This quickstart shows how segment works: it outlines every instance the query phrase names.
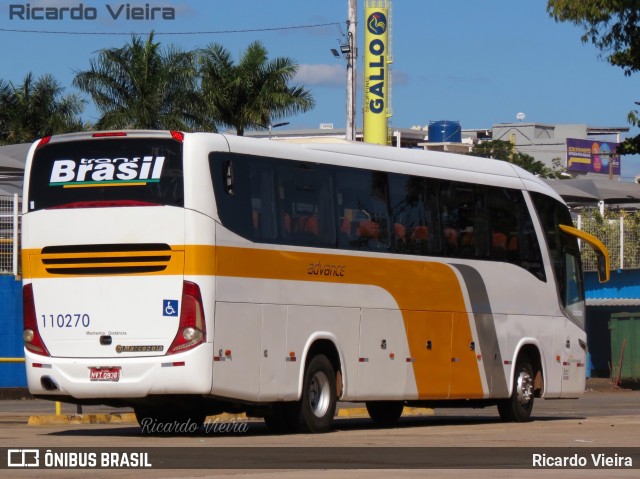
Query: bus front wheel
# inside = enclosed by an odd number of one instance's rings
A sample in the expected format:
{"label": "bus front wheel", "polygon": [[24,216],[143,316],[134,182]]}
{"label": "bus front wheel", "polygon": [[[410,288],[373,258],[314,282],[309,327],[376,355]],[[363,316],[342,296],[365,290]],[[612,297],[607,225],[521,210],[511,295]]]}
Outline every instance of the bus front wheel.
{"label": "bus front wheel", "polygon": [[500,416],[503,421],[516,422],[526,422],[530,420],[532,410],[534,401],[534,375],[532,366],[528,358],[523,358],[517,361],[514,377],[513,391],[510,398],[498,401],[498,409]]}

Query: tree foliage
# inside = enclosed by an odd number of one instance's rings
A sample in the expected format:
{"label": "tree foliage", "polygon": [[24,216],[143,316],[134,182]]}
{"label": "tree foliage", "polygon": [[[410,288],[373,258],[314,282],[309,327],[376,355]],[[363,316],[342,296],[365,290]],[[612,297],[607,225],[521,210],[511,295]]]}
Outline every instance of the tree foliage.
{"label": "tree foliage", "polygon": [[36,79],[30,71],[24,78],[21,84],[15,85],[4,80],[0,80],[0,144],[9,144],[30,142],[42,137],[57,134],[65,133],[82,129],[82,123],[79,117],[84,105],[82,100],[77,95],[64,95],[64,89],[52,75],[46,74]]}
{"label": "tree foliage", "polygon": [[[584,32],[581,39],[585,43],[591,42],[595,46],[605,55],[608,62],[623,69],[624,74],[628,76],[640,70],[640,0],[548,0],[547,11],[557,22],[570,22],[582,28]],[[640,153],[640,134],[623,142],[618,149],[619,154],[629,154]],[[628,115],[628,122],[635,126],[640,126],[640,116],[637,110],[632,110]]]}
{"label": "tree foliage", "polygon": [[558,162],[554,162],[554,168],[548,168],[544,163],[525,153],[514,151],[514,147],[511,142],[502,140],[493,140],[480,143],[474,146],[469,154],[475,156],[494,159],[508,162],[516,165],[528,171],[537,176],[544,178],[560,178],[564,173],[564,168],[561,167]]}
{"label": "tree foliage", "polygon": [[99,52],[97,59],[91,59],[89,70],[77,72],[73,84],[82,91],[89,94],[101,115],[95,126],[99,129],[123,128],[144,129],[176,129],[180,130],[203,129],[213,130],[213,125],[205,125],[200,120],[197,81],[197,72],[194,53],[182,51],[172,46],[164,49],[155,41],[153,31],[146,40],[134,35],[129,43],[120,48],[103,49]]}
{"label": "tree foliage", "polygon": [[610,63],[623,69],[625,74],[629,75],[640,70],[640,2],[636,0],[548,0],[547,11],[557,22],[570,22],[582,28],[585,32],[582,36],[582,42],[590,42],[607,55],[607,59]]}
{"label": "tree foliage", "polygon": [[298,64],[288,57],[269,59],[265,47],[259,42],[251,43],[237,63],[223,46],[213,43],[203,50],[183,51],[172,46],[165,48],[155,41],[153,31],[146,39],[135,35],[123,47],[100,50],[85,71],[77,71],[72,85],[89,95],[99,114],[94,125],[83,125],[78,116],[82,111],[84,101],[75,95],[62,96],[63,89],[50,74],[35,81],[30,72],[19,87],[0,79],[0,144],[28,141],[51,134],[88,129],[173,129],[185,131],[217,131],[217,125],[234,128],[240,136],[249,128],[260,129],[268,128],[274,120],[314,108],[314,98],[303,86],[290,85],[298,70]]}
{"label": "tree foliage", "polygon": [[298,70],[298,64],[288,57],[279,57],[269,61],[266,49],[259,41],[249,45],[236,64],[230,52],[220,44],[211,44],[200,52],[200,71],[204,104],[210,121],[217,121],[222,125],[236,129],[237,135],[243,135],[247,129],[266,129],[274,120],[312,109],[315,104],[311,93],[302,87],[289,85]]}

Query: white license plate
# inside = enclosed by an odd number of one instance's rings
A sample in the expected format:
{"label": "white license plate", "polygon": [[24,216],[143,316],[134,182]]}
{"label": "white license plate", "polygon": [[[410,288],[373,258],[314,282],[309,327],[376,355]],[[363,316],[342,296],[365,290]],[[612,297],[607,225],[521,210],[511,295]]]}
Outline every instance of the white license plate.
{"label": "white license plate", "polygon": [[118,382],[120,378],[120,367],[102,368],[90,367],[90,381],[107,381]]}

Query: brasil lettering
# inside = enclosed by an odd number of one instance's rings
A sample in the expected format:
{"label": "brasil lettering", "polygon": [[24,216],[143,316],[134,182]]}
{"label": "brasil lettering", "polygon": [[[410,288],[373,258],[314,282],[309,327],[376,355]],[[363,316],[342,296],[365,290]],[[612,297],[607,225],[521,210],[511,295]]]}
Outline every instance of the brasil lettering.
{"label": "brasil lettering", "polygon": [[[87,6],[81,3],[73,7],[55,7],[33,6],[29,3],[24,4],[9,4],[9,20],[98,20],[98,8]],[[105,7],[112,20],[175,20],[176,16],[175,8],[169,7],[151,7],[148,2],[143,6],[132,5],[128,3],[115,5],[106,4]]]}
{"label": "brasil lettering", "polygon": [[126,157],[111,158],[83,158],[78,161],[67,159],[56,160],[53,165],[50,178],[49,186],[61,186],[65,188],[75,187],[144,185],[148,183],[159,182],[165,158],[164,156]]}

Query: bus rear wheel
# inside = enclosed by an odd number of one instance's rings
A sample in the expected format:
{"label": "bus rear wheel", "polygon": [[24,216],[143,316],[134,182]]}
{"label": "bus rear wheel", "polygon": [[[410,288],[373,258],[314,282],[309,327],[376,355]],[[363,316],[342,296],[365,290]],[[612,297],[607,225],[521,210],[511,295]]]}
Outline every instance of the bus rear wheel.
{"label": "bus rear wheel", "polygon": [[524,358],[517,361],[514,377],[513,391],[510,398],[498,401],[498,409],[500,416],[503,421],[514,422],[525,422],[529,421],[533,407],[534,399],[534,375],[532,366],[528,358]]}
{"label": "bus rear wheel", "polygon": [[401,416],[404,408],[403,402],[399,401],[373,401],[371,402],[366,402],[366,407],[369,415],[374,422],[378,425],[386,427],[391,426],[397,422]]}
{"label": "bus rear wheel", "polygon": [[337,400],[336,389],[336,375],[332,364],[324,354],[319,354],[310,359],[305,372],[301,400],[292,406],[292,417],[295,429],[301,432],[319,433],[326,432],[330,429],[335,413]]}

